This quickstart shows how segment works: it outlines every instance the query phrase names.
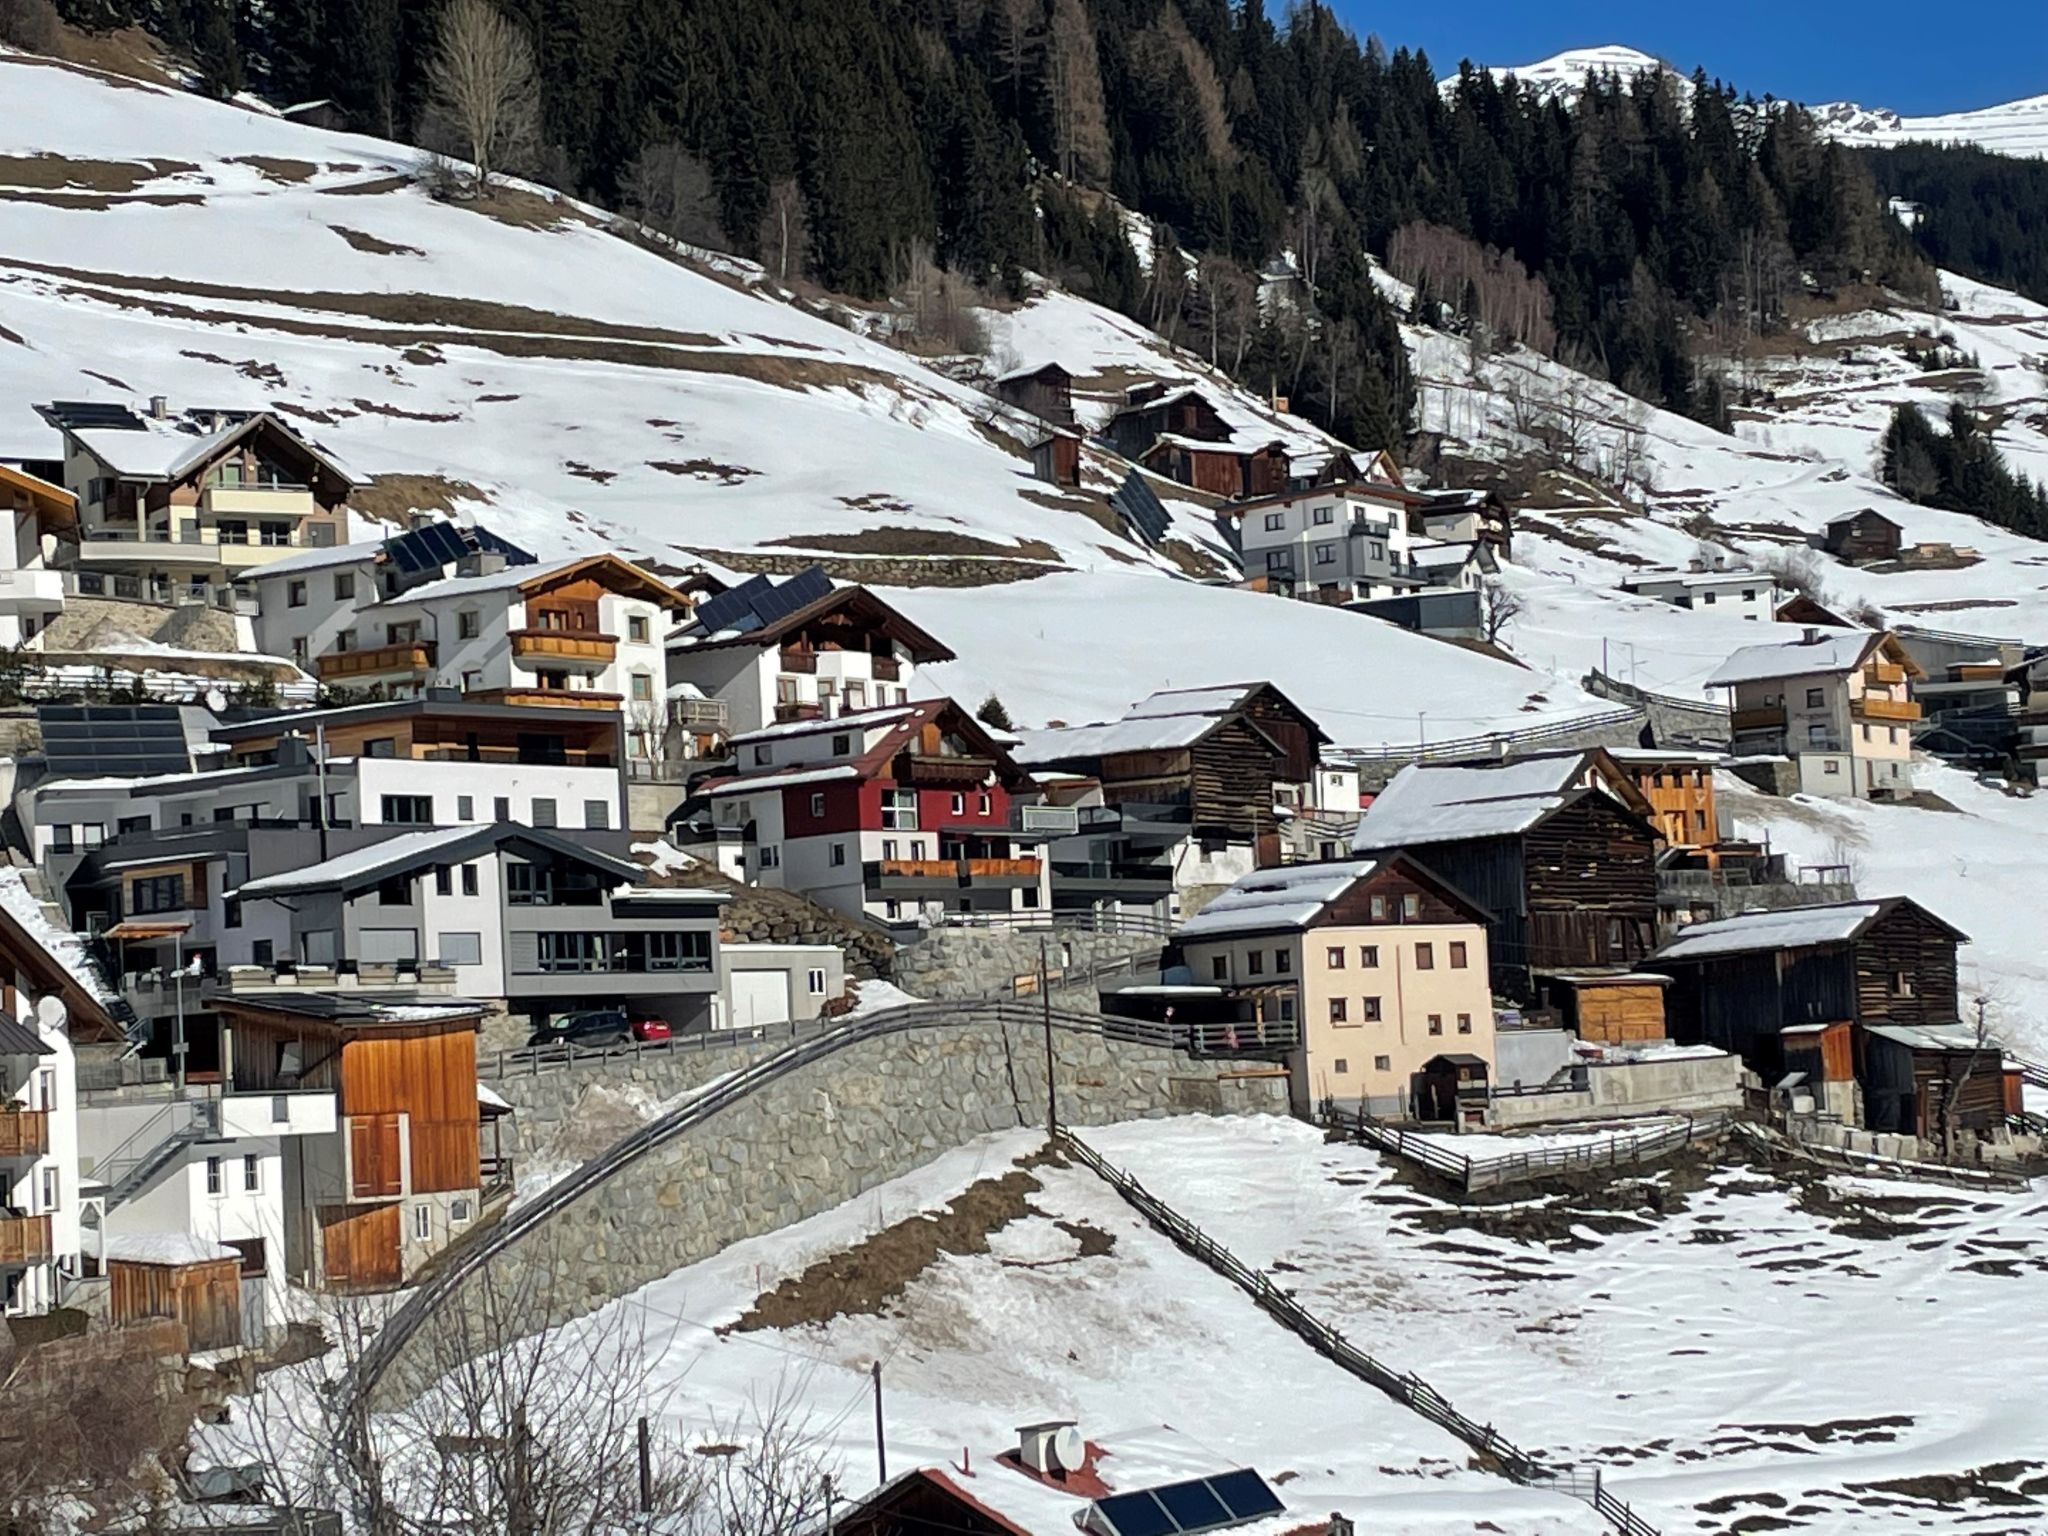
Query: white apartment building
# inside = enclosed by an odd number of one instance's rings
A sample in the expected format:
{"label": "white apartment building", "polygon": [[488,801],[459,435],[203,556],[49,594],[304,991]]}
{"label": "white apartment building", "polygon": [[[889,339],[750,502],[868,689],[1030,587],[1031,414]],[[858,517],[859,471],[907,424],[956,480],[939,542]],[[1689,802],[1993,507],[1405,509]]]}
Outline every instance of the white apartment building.
{"label": "white apartment building", "polygon": [[1922,710],[1911,698],[1910,682],[1923,674],[1902,645],[1887,631],[1808,629],[1802,641],[1748,647],[1734,653],[1707,681],[1707,686],[1729,688],[1733,752],[1784,755],[1797,762],[1800,790],[1810,794],[1865,799],[1900,798],[1912,792],[1912,728]]}
{"label": "white apartment building", "polygon": [[32,644],[44,628],[63,610],[65,598],[63,576],[52,564],[63,540],[75,545],[78,533],[77,498],[68,491],[6,464],[0,464],[0,510],[8,519],[4,542],[0,542],[0,649],[13,649]]}
{"label": "white apartment building", "polygon": [[1765,623],[1773,619],[1779,595],[1769,574],[1749,569],[1642,572],[1620,583],[1621,590],[1687,609]]}
{"label": "white apartment building", "polygon": [[713,742],[783,723],[827,719],[907,704],[918,694],[917,668],[955,658],[951,650],[864,587],[834,587],[822,571],[815,568],[779,584],[762,575],[700,604],[689,622],[672,635],[667,652],[672,724],[679,736],[693,732]]}
{"label": "white apartment building", "polygon": [[1328,595],[1340,600],[1389,597],[1427,583],[1412,560],[1416,537],[1410,530],[1410,512],[1422,499],[1395,484],[1369,479],[1290,491],[1228,506],[1219,513],[1235,522],[1245,577],[1294,596]]}

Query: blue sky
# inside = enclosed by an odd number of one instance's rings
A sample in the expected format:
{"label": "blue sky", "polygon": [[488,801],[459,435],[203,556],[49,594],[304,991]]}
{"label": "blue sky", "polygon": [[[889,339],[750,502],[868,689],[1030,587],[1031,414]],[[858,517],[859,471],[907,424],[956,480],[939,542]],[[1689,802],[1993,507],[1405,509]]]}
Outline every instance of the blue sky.
{"label": "blue sky", "polygon": [[[1979,0],[1949,5],[1882,0],[1679,0],[1454,0],[1429,6],[1395,7],[1364,0],[1333,0],[1332,8],[1360,33],[1377,32],[1390,46],[1423,47],[1440,72],[1449,72],[1463,56],[1487,64],[1527,63],[1573,47],[1619,42],[1665,58],[1689,73],[1696,64],[1744,89],[1813,102],[1847,99],[1915,114],[1968,109],[2048,93],[2048,0]],[[1269,14],[1280,16],[1283,6],[1269,2]]]}

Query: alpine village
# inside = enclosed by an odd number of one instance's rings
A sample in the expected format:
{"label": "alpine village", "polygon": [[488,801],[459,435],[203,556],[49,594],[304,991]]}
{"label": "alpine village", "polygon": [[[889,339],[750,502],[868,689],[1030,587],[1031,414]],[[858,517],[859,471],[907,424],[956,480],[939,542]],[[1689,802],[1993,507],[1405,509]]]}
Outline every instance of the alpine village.
{"label": "alpine village", "polygon": [[433,0],[0,0],[0,918],[0,1536],[1027,1536],[2037,1533],[2048,1529],[2048,985],[2038,901],[2048,819],[2032,802],[2048,743],[2048,98],[1938,117],[1748,93],[1620,46],[1453,72],[1365,34],[1369,7],[1253,0]]}

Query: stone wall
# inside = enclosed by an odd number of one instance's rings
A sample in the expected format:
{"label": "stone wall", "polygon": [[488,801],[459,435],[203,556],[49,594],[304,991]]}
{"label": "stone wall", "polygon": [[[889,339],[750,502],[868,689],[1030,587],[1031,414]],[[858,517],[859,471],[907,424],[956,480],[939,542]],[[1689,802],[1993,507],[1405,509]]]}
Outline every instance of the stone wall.
{"label": "stone wall", "polygon": [[[1441,753],[1433,749],[1425,753],[1427,762],[1509,762],[1519,755],[1560,752],[1597,747],[1634,747],[1639,745],[1645,718],[1638,716],[1628,719],[1565,730],[1517,745],[1512,738],[1506,739],[1506,751],[1477,744],[1463,754]],[[1365,760],[1358,763],[1361,789],[1370,792],[1384,788],[1401,770],[1416,760],[1406,756],[1380,760]]]}
{"label": "stone wall", "polygon": [[1799,767],[1793,759],[1781,757],[1765,757],[1738,761],[1724,765],[1739,779],[1767,794],[1779,797],[1788,797],[1800,791]]}
{"label": "stone wall", "polygon": [[[1040,967],[1042,943],[1048,969],[1060,973],[1084,972],[1103,964],[1130,959],[1140,970],[1155,967],[1163,944],[1158,935],[1097,933],[1078,928],[1024,930],[948,927],[931,930],[895,953],[895,982],[913,995],[932,1000],[972,999],[1007,990],[1021,978],[1035,978]],[[1056,1001],[1073,992],[1085,996],[1093,1007],[1093,983],[1077,987],[1053,986]]]}
{"label": "stone wall", "polygon": [[1738,1057],[1726,1054],[1709,1057],[1690,1057],[1629,1062],[1589,1063],[1580,1072],[1586,1087],[1490,1099],[1487,1123],[1497,1127],[1523,1126],[1609,1114],[1696,1113],[1740,1109],[1744,1102],[1742,1065]]}
{"label": "stone wall", "polygon": [[[524,1333],[561,1323],[737,1243],[821,1214],[982,1134],[1042,1123],[1046,1098],[1044,1035],[1022,1022],[960,1018],[929,1021],[905,1032],[859,1042],[778,1080],[656,1147],[515,1241],[445,1301],[442,1318],[472,1315],[485,1304],[475,1288],[489,1284],[495,1305]],[[1159,1047],[1115,1040],[1061,1026],[1054,1029],[1055,1080],[1061,1120],[1081,1126],[1178,1113],[1286,1112],[1286,1077],[1279,1066],[1192,1059]],[[597,1089],[565,1075],[494,1083],[534,1128],[549,1122],[551,1095],[565,1116]],[[741,1062],[693,1052],[689,1061],[666,1062],[644,1081],[650,1089],[704,1080]],[[384,1395],[419,1389],[419,1363],[433,1354],[416,1335],[378,1388]]]}
{"label": "stone wall", "polygon": [[1682,699],[1646,690],[1594,670],[1582,680],[1586,690],[1598,696],[1643,709],[1657,745],[1668,746],[1681,741],[1727,742],[1731,735],[1730,715],[1724,704]]}

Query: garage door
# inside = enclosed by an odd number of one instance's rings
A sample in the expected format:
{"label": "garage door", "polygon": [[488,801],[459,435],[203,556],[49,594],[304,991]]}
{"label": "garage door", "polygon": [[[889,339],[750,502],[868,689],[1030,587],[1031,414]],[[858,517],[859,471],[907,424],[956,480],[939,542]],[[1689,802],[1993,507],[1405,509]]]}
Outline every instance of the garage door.
{"label": "garage door", "polygon": [[790,1018],[787,977],[780,971],[750,972],[729,972],[732,1003],[732,1025],[738,1029],[787,1022]]}

